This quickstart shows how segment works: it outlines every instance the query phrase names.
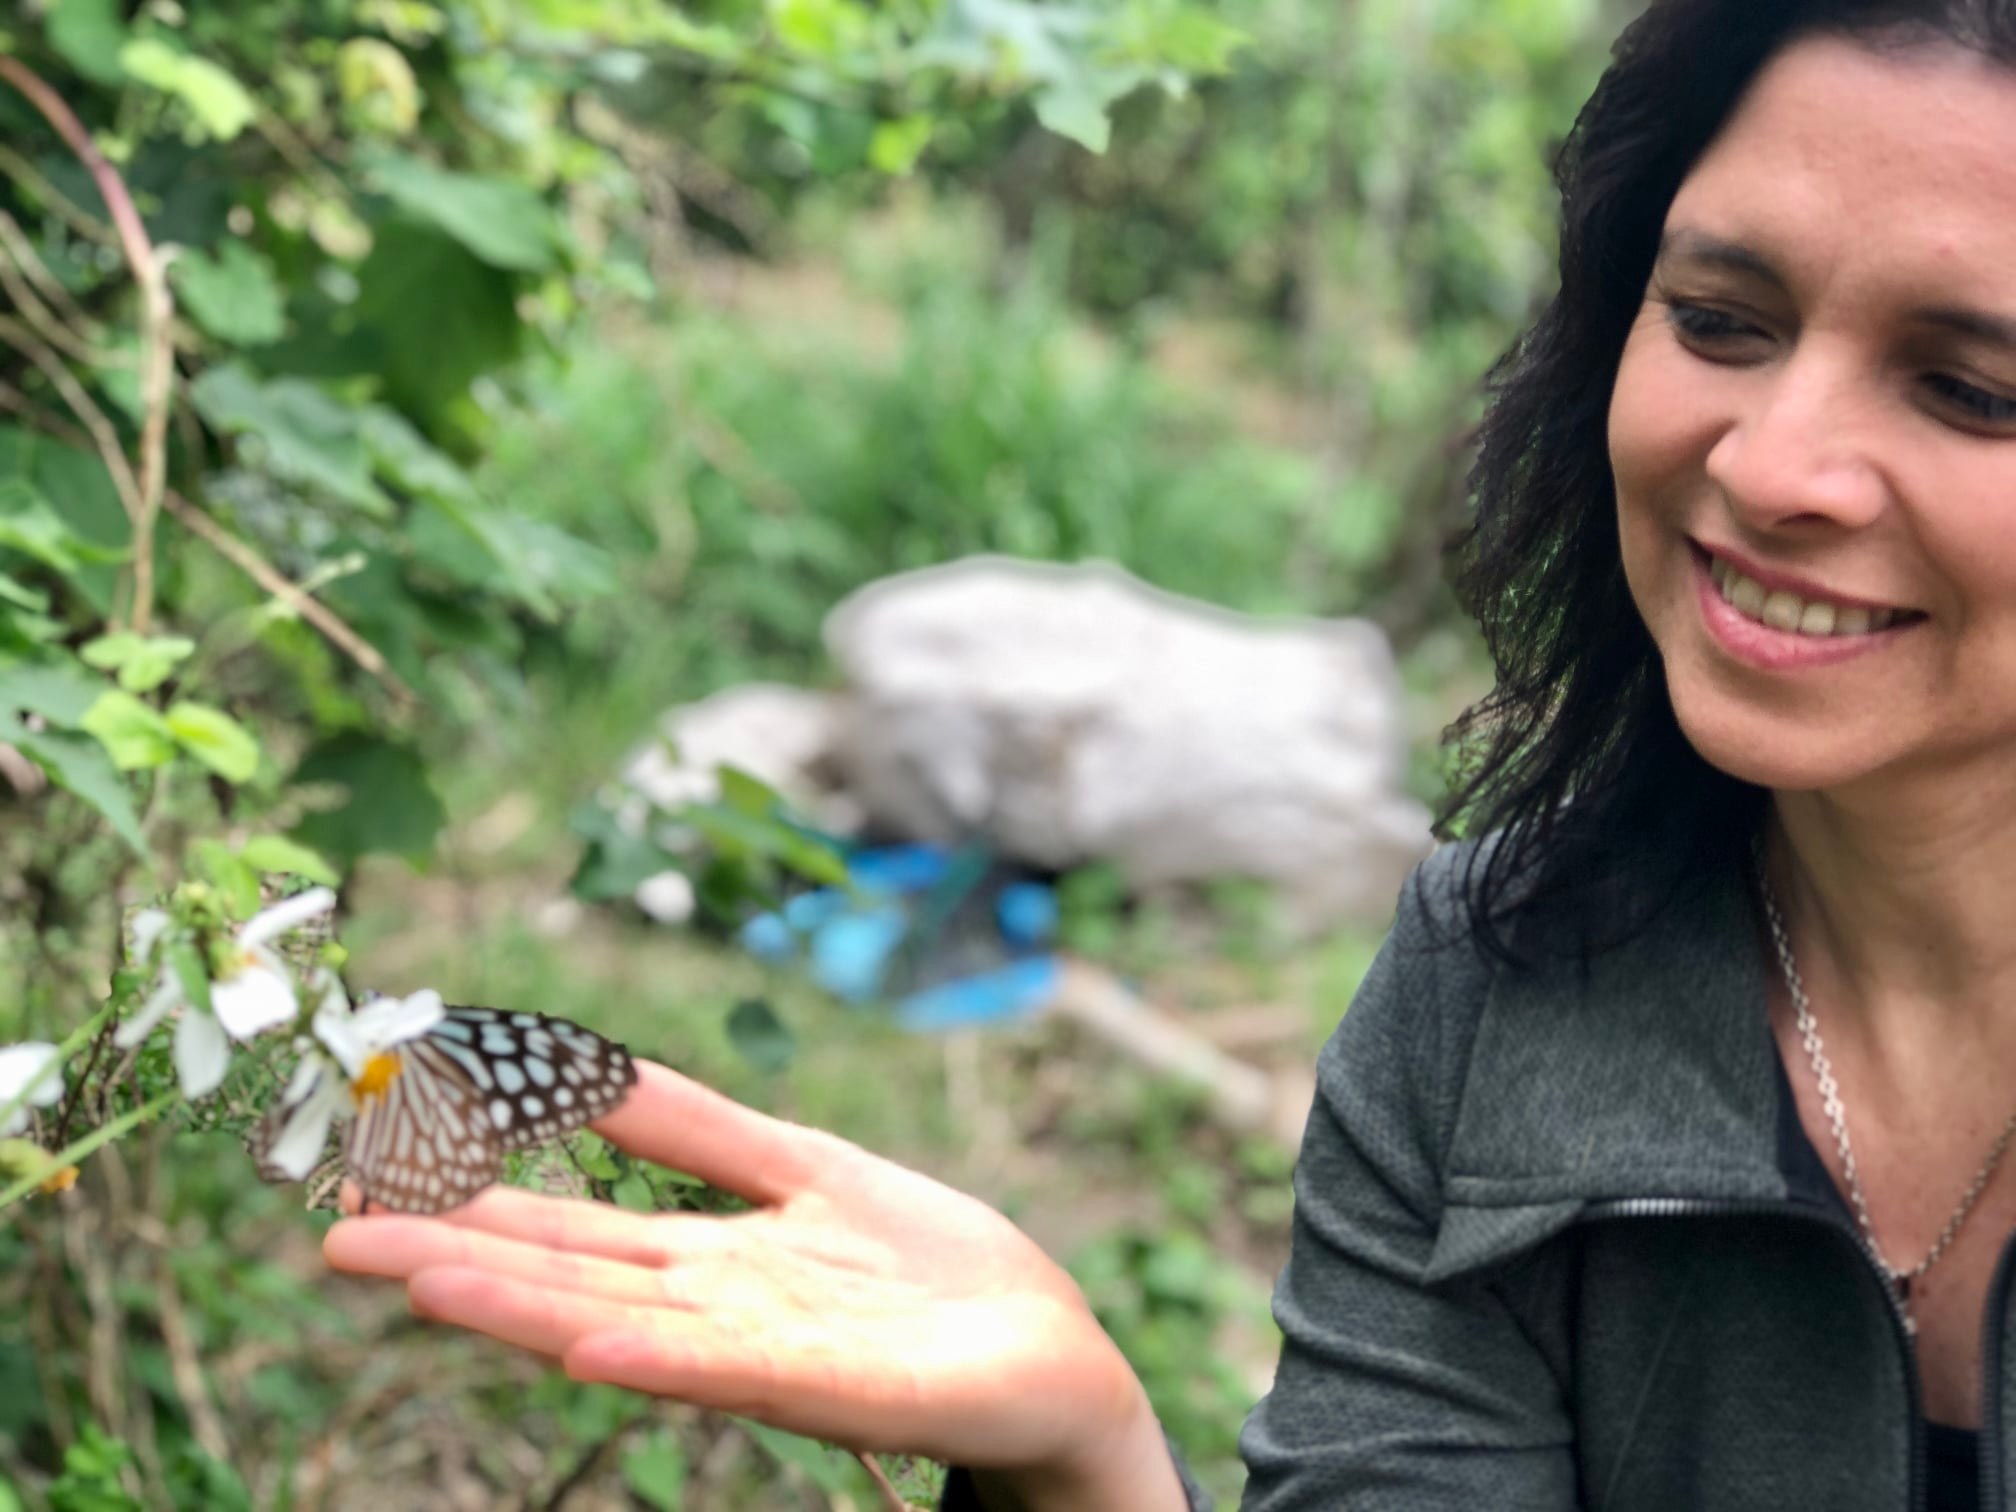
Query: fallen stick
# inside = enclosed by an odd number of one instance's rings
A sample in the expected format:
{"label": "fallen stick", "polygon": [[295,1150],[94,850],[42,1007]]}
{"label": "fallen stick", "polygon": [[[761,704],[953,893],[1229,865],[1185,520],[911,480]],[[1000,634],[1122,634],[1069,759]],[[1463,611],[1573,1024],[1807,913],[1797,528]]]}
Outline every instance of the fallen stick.
{"label": "fallen stick", "polygon": [[1085,1028],[1103,1043],[1153,1072],[1193,1085],[1203,1091],[1206,1109],[1215,1120],[1237,1133],[1268,1135],[1292,1149],[1299,1146],[1314,1088],[1313,1074],[1301,1069],[1272,1074],[1227,1054],[1168,1012],[1154,1006],[1105,969],[1080,960],[1066,959],[1056,994],[1046,1010]]}

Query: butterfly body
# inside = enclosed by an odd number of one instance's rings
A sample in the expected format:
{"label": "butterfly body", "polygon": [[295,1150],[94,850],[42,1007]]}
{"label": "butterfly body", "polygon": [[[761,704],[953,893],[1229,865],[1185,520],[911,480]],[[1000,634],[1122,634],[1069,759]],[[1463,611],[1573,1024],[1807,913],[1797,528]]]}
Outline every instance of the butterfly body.
{"label": "butterfly body", "polygon": [[[342,1140],[346,1168],[367,1201],[400,1212],[433,1213],[457,1206],[500,1178],[504,1153],[537,1146],[614,1110],[637,1080],[634,1062],[622,1046],[564,1019],[536,1013],[450,1005],[425,1031],[374,1050],[347,1084],[351,1115]],[[326,1128],[328,1092],[297,1076],[297,1084],[255,1127],[251,1148],[265,1180],[287,1180],[298,1174],[275,1158],[275,1147],[300,1136],[318,1116]],[[342,1078],[332,1065],[325,1074]]]}

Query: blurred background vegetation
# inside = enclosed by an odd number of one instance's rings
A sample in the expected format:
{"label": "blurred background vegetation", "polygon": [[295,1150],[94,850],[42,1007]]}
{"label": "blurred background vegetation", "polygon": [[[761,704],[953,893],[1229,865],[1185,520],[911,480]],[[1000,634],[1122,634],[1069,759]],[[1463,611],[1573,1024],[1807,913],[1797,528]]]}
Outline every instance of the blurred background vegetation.
{"label": "blurred background vegetation", "polygon": [[[1237,1499],[1236,1428],[1273,1366],[1265,1292],[1285,1249],[1290,1151],[1216,1131],[1187,1094],[1110,1061],[1057,1024],[950,1042],[915,1038],[793,986],[725,947],[568,896],[581,845],[566,823],[667,707],[752,678],[821,684],[820,620],[840,595],[884,574],[976,552],[1115,560],[1156,585],[1241,610],[1369,615],[1392,635],[1413,704],[1421,790],[1434,788],[1434,736],[1488,675],[1442,587],[1437,552],[1460,513],[1478,379],[1547,291],[1553,244],[1548,161],[1630,7],[1621,0],[802,0],[31,0],[0,25],[0,56],[49,84],[107,154],[168,264],[178,312],[154,621],[194,640],[205,688],[261,741],[256,777],[156,788],[137,821],[200,874],[206,840],[264,826],[314,843],[344,871],[355,984],[564,1012],[782,1115],[819,1123],[989,1197],[1073,1268],[1209,1487]],[[571,1383],[527,1359],[413,1324],[397,1296],[330,1280],[314,1248],[327,1217],[257,1183],[227,1129],[172,1124],[93,1160],[78,1189],[0,1227],[0,1508],[870,1507],[874,1488],[847,1456],[768,1431]],[[85,170],[10,74],[0,97],[0,665],[41,669],[0,713],[56,783],[37,799],[0,787],[0,1040],[62,1036],[111,970],[106,901],[135,886],[117,797],[85,780],[49,678],[91,630],[126,619],[109,562],[135,547],[134,525],[47,360],[53,349],[122,438],[143,428],[131,276]],[[1285,944],[1261,899],[1230,887],[1196,907],[1130,906],[1095,872],[1066,889],[1069,938],[1262,1064],[1305,1065],[1343,1010],[1385,921],[1319,944]],[[384,663],[360,666],[206,537],[204,519],[323,601]],[[774,1005],[790,1054],[730,1035],[730,1007],[756,995]],[[92,352],[69,353],[36,314],[71,311]],[[902,1493],[928,1503],[933,1467],[889,1466]]]}

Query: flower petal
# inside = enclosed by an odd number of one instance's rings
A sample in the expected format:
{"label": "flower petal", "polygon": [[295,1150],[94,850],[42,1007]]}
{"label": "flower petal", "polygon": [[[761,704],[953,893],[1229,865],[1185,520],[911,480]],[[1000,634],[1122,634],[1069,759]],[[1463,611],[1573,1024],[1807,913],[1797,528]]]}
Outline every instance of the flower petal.
{"label": "flower petal", "polygon": [[324,1073],[314,1082],[313,1087],[287,1115],[282,1131],[265,1153],[265,1163],[294,1181],[305,1179],[320,1157],[325,1146],[331,1121],[348,1106],[347,1090],[339,1080]]}
{"label": "flower petal", "polygon": [[147,908],[136,913],[131,921],[132,939],[131,960],[144,963],[150,960],[162,934],[171,922],[167,911],[157,908]]}
{"label": "flower petal", "polygon": [[249,948],[263,945],[293,929],[331,910],[337,901],[335,893],[326,887],[316,887],[282,901],[256,914],[239,932],[239,942]]}
{"label": "flower petal", "polygon": [[45,1074],[45,1070],[55,1059],[58,1047],[48,1042],[31,1041],[0,1048],[0,1102],[12,1101],[32,1080],[36,1083],[24,1103],[0,1124],[0,1137],[12,1136],[26,1130],[29,1120],[28,1111],[31,1106],[52,1106],[64,1096],[64,1085],[60,1072]]}
{"label": "flower petal", "polygon": [[438,991],[423,989],[403,998],[382,998],[374,1000],[358,1010],[353,1019],[357,1033],[374,1052],[421,1036],[445,1018],[445,1009]]}
{"label": "flower petal", "polygon": [[224,1028],[214,1016],[195,1011],[185,1011],[178,1020],[173,1049],[178,1078],[185,1096],[192,1099],[207,1095],[221,1084],[229,1067],[230,1049]]}
{"label": "flower petal", "polygon": [[184,1002],[184,994],[178,979],[171,973],[164,975],[138,1010],[122,1023],[114,1033],[113,1042],[116,1047],[126,1050],[143,1042],[166,1016]]}
{"label": "flower petal", "polygon": [[113,1043],[117,1048],[128,1049],[141,1043],[170,1011],[182,1003],[184,995],[178,979],[170,972],[158,984],[140,1009],[122,1024],[114,1034]]}
{"label": "flower petal", "polygon": [[211,999],[217,1018],[231,1036],[242,1041],[293,1019],[299,1009],[292,986],[278,960],[268,952],[256,952],[254,961],[229,978],[212,982]]}
{"label": "flower petal", "polygon": [[312,1019],[312,1033],[336,1060],[347,1077],[353,1081],[361,1075],[365,1064],[373,1053],[370,1044],[359,1034],[357,1021],[363,1014],[353,1014],[332,1000],[326,999]]}

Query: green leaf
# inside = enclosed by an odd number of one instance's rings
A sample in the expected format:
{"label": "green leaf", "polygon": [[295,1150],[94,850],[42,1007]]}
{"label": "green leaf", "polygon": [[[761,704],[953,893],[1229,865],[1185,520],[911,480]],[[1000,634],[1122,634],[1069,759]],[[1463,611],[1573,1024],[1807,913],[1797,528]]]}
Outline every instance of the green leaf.
{"label": "green leaf", "polygon": [[624,1452],[621,1461],[621,1474],[632,1493],[658,1512],[681,1512],[688,1468],[686,1454],[678,1438],[662,1425],[654,1425],[633,1439]]}
{"label": "green leaf", "polygon": [[610,1199],[616,1205],[632,1212],[650,1212],[656,1209],[655,1196],[648,1181],[641,1172],[633,1169],[625,1173],[612,1184]]}
{"label": "green leaf", "polygon": [[18,551],[61,573],[70,573],[87,563],[105,563],[123,560],[125,553],[96,543],[77,534],[54,510],[35,486],[20,477],[0,479],[0,548]]}
{"label": "green leaf", "polygon": [[124,80],[119,57],[127,37],[121,0],[57,0],[46,17],[46,33],[50,46],[80,73],[98,85],[117,85]]}
{"label": "green leaf", "polygon": [[190,848],[191,860],[195,870],[221,892],[232,917],[240,919],[248,918],[259,910],[262,900],[259,874],[246,860],[221,842],[211,839],[197,839]]}
{"label": "green leaf", "polygon": [[725,1028],[732,1047],[752,1067],[764,1073],[775,1074],[787,1069],[795,1057],[795,1037],[768,1002],[758,997],[739,1001],[727,1017]]}
{"label": "green leaf", "polygon": [[203,250],[186,250],[170,265],[170,279],[184,309],[208,334],[235,345],[258,346],[278,341],[285,329],[282,293],[272,263],[242,240],[234,238],[224,241],[214,254]]}
{"label": "green leaf", "polygon": [[469,387],[476,378],[516,360],[525,331],[517,310],[518,278],[476,257],[458,241],[431,226],[403,219],[378,228],[370,255],[357,272],[361,290],[354,309],[359,332],[381,344],[375,370],[383,379],[386,397],[437,436],[463,425]]}
{"label": "green leaf", "polygon": [[27,586],[0,572],[0,599],[11,603],[35,613],[46,613],[51,604],[47,593]]}
{"label": "green leaf", "polygon": [[782,807],[782,801],[777,793],[760,779],[740,768],[724,763],[716,768],[722,803],[736,812],[758,819],[770,817]]}
{"label": "green leaf", "polygon": [[299,840],[345,863],[369,851],[419,857],[430,849],[446,815],[418,756],[410,750],[359,732],[339,735],[312,751],[293,773],[296,785],[331,784],[347,790],[347,803],[336,811],[312,813],[297,828]]}
{"label": "green leaf", "polygon": [[207,60],[182,51],[155,36],[127,41],[119,53],[120,66],[130,79],[176,97],[210,136],[220,141],[232,141],[255,117],[258,109],[252,97],[231,73]]}
{"label": "green leaf", "polygon": [[382,405],[367,405],[358,412],[358,432],[379,474],[412,493],[449,502],[476,502],[476,488],[466,471],[445,453],[432,445],[403,415]]}
{"label": "green leaf", "polygon": [[879,171],[892,176],[906,176],[912,172],[921,154],[931,141],[935,128],[935,119],[927,114],[915,114],[878,123],[871,135],[868,150],[868,162]]}
{"label": "green leaf", "polygon": [[180,984],[187,1001],[202,1011],[212,1011],[209,972],[201,951],[193,941],[182,937],[170,937],[162,947],[164,958]]}
{"label": "green leaf", "polygon": [[678,817],[728,856],[755,855],[774,859],[805,879],[831,886],[847,886],[846,864],[833,846],[812,836],[783,818],[772,816],[750,816],[723,805],[692,805],[681,811]]}
{"label": "green leaf", "polygon": [[207,767],[230,782],[242,784],[250,780],[259,768],[260,750],[256,740],[243,726],[219,709],[184,699],[166,710],[165,721],[179,743]]}
{"label": "green leaf", "polygon": [[65,656],[44,661],[0,661],[0,713],[31,713],[63,728],[77,728],[108,685]]}
{"label": "green leaf", "polygon": [[560,267],[563,236],[552,210],[531,187],[521,182],[456,173],[407,154],[385,154],[373,160],[366,169],[365,181],[415,219],[436,227],[490,266],[516,272],[545,273]]}
{"label": "green leaf", "polygon": [[130,692],[139,693],[153,690],[166,680],[176,666],[194,653],[195,641],[180,637],[141,637],[129,631],[94,638],[80,649],[80,656],[89,665],[116,673],[120,685]]}
{"label": "green leaf", "polygon": [[211,427],[230,435],[247,437],[243,447],[248,461],[261,462],[281,480],[316,489],[355,506],[377,519],[390,519],[394,513],[391,501],[373,482],[371,455],[357,435],[355,414],[314,384],[296,377],[262,381],[241,363],[230,363],[209,369],[190,386],[191,397],[199,414]]}
{"label": "green leaf", "polygon": [[1078,143],[1094,153],[1104,153],[1110,142],[1111,124],[1106,111],[1106,101],[1097,94],[1074,84],[1062,84],[1042,90],[1035,98],[1034,107],[1038,121],[1049,130]]}
{"label": "green leaf", "polygon": [[616,588],[615,562],[609,553],[558,528],[520,514],[437,497],[412,516],[407,542],[420,560],[468,587],[506,592],[547,621],[556,620],[565,604],[607,596]]}
{"label": "green leaf", "polygon": [[332,887],[339,885],[340,875],[334,867],[316,851],[282,836],[266,835],[247,840],[240,853],[246,863],[259,871],[299,876],[313,882]]}
{"label": "green leaf", "polygon": [[80,727],[100,741],[120,771],[146,770],[163,765],[175,757],[177,745],[167,723],[157,711],[129,693],[115,689],[104,692],[80,722]]}
{"label": "green leaf", "polygon": [[0,742],[9,743],[34,762],[58,785],[96,809],[111,825],[115,833],[144,858],[148,852],[128,790],[103,747],[93,738],[68,732],[31,730],[0,708]]}

